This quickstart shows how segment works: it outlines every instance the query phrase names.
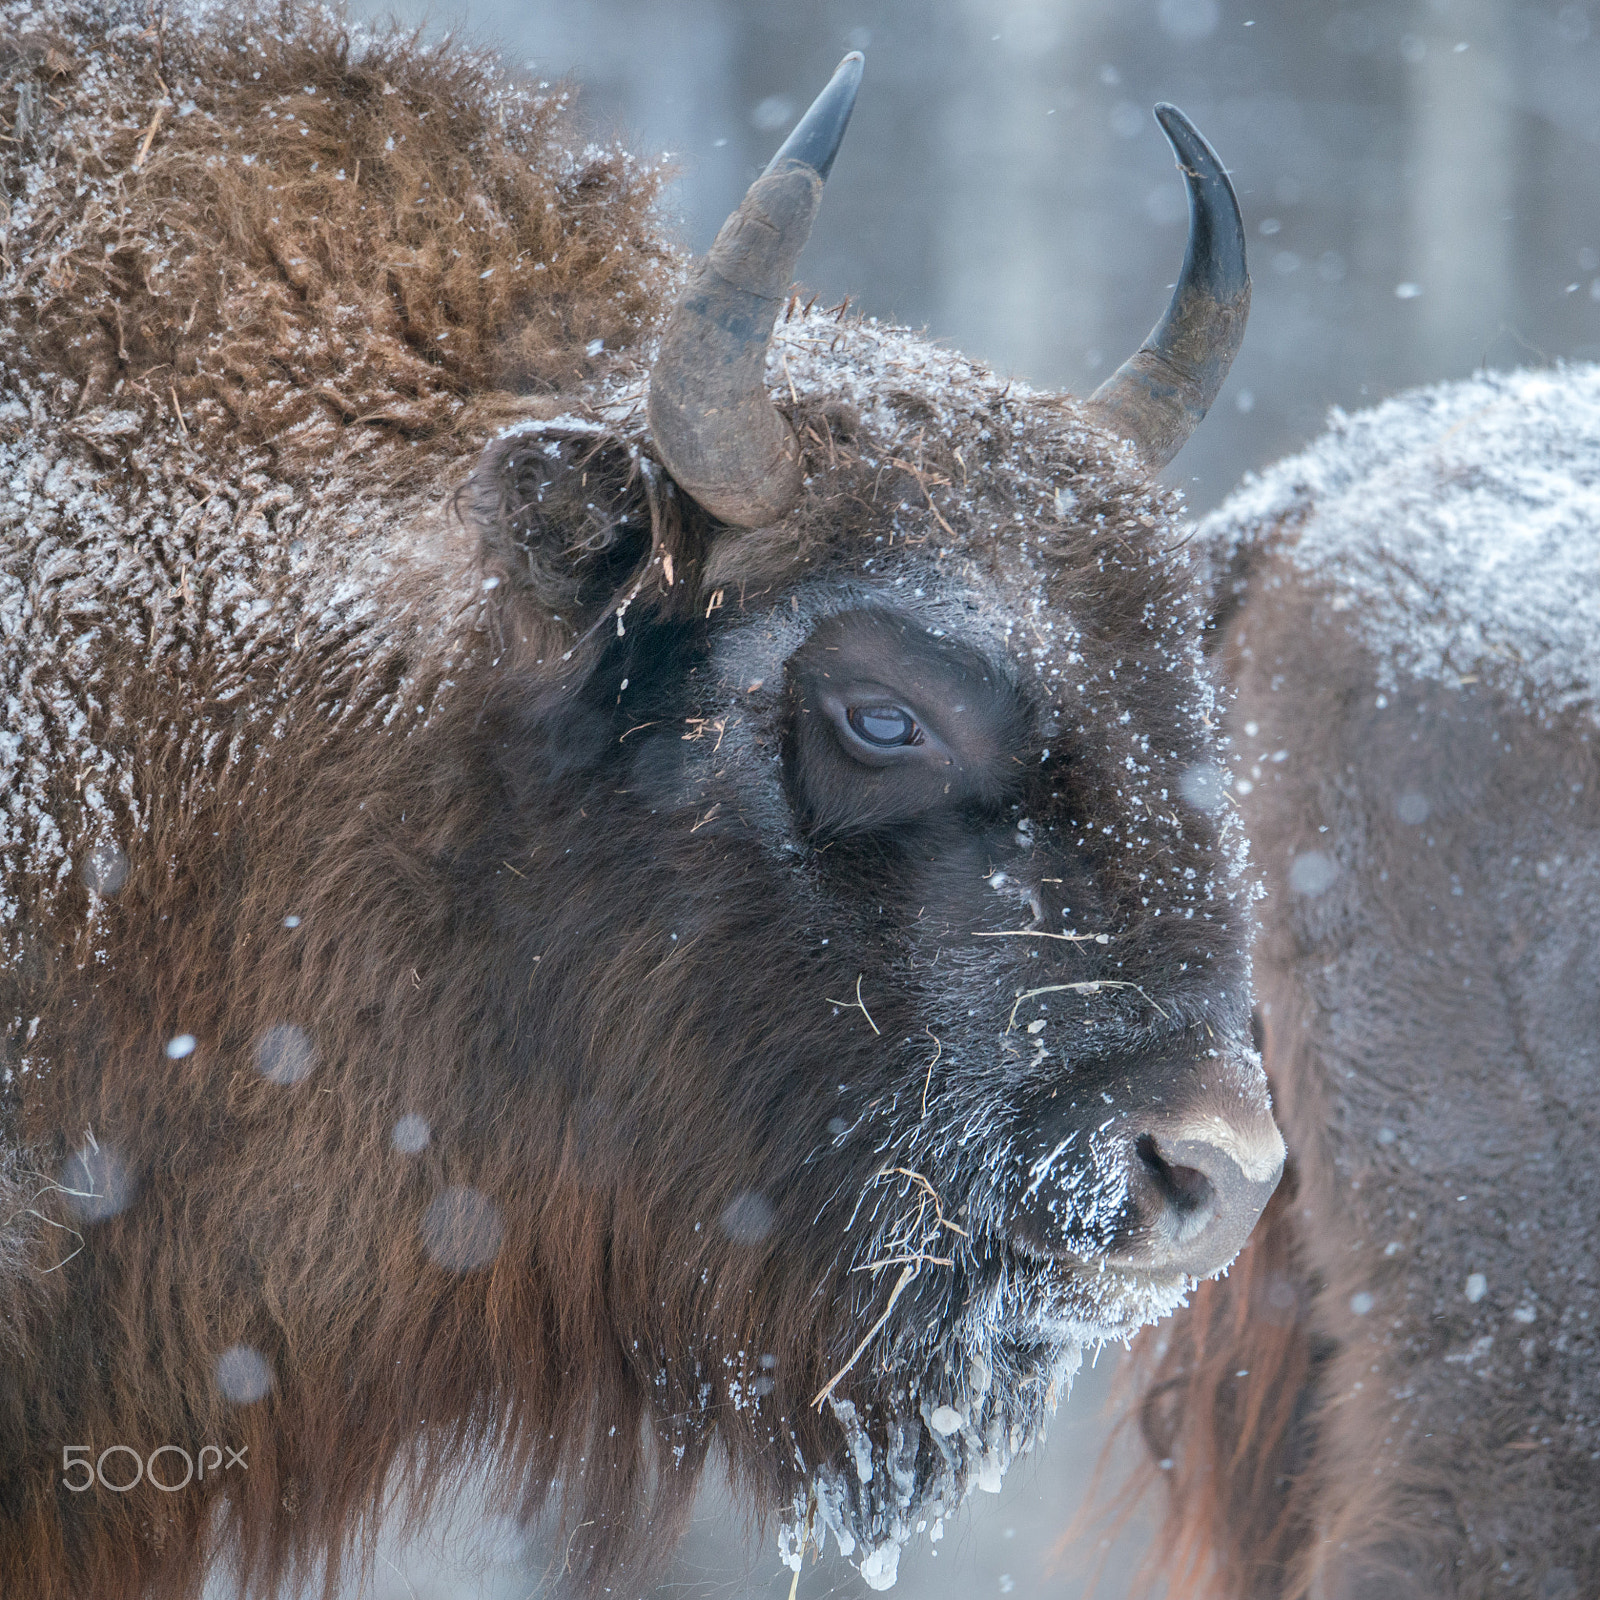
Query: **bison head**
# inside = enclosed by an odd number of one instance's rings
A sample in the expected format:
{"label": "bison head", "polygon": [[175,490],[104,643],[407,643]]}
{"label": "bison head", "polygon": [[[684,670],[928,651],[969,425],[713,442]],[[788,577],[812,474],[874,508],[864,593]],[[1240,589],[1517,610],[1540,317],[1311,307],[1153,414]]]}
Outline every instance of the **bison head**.
{"label": "bison head", "polygon": [[478,843],[459,857],[464,915],[498,931],[473,981],[503,1021],[490,1116],[512,1120],[538,1214],[525,1257],[562,1306],[586,1298],[614,1340],[610,1390],[585,1465],[592,1502],[648,1419],[668,1475],[720,1437],[735,1473],[783,1513],[786,1558],[829,1529],[875,1587],[892,1583],[900,1546],[1031,1444],[1087,1344],[1128,1336],[1232,1260],[1278,1179],[1283,1152],[1248,1029],[1248,889],[1216,751],[1214,705],[1171,494],[1151,481],[1214,398],[1242,332],[1248,293],[1239,211],[1216,157],[1179,111],[1157,110],[1189,183],[1192,231],[1180,286],[1150,341],[1085,405],[1011,384],[903,330],[800,305],[789,283],[849,115],[862,64],[850,56],[688,277],[648,374],[621,372],[592,404],[513,429],[490,448],[471,485],[500,657],[494,690],[471,710],[472,765],[498,808]]}
{"label": "bison head", "polygon": [[[848,113],[861,63],[850,58],[684,284],[649,364],[593,339],[591,386],[553,402],[479,396],[526,419],[491,442],[457,503],[477,532],[465,614],[451,544],[408,526],[424,458],[398,443],[350,479],[314,430],[280,436],[289,489],[249,468],[238,508],[210,487],[172,522],[143,522],[146,469],[194,479],[188,437],[142,443],[112,499],[73,496],[98,573],[159,567],[110,622],[54,657],[84,726],[113,682],[127,831],[85,853],[69,891],[32,894],[7,991],[32,1162],[57,1180],[26,1188],[8,1155],[0,1179],[38,1270],[9,1276],[0,1431],[0,1587],[6,1594],[193,1595],[206,1558],[226,1545],[257,1588],[341,1553],[365,1517],[479,1447],[499,1449],[504,1494],[529,1514],[559,1485],[565,1561],[601,1588],[632,1555],[663,1547],[714,1442],[753,1501],[779,1514],[788,1560],[828,1529],[874,1585],[892,1582],[899,1549],[1034,1440],[1086,1344],[1127,1336],[1230,1261],[1276,1181],[1282,1154],[1248,1027],[1249,902],[1173,495],[1151,480],[1215,396],[1249,296],[1238,211],[1215,156],[1177,111],[1159,110],[1191,190],[1190,250],[1173,304],[1145,347],[1086,404],[1008,383],[904,330],[800,305],[788,282]],[[629,215],[596,217],[592,174],[560,168],[543,326],[589,326],[562,295],[631,296],[613,274]],[[90,1496],[55,1453],[93,1446],[153,1480]],[[155,1483],[169,1449],[248,1450],[249,1473]],[[186,609],[145,645],[135,598]],[[494,134],[487,118],[441,166],[435,189]],[[390,67],[337,83],[387,101]],[[300,54],[277,70],[310,115]],[[75,807],[64,763],[38,792]],[[83,591],[54,576],[62,611],[75,618]]]}

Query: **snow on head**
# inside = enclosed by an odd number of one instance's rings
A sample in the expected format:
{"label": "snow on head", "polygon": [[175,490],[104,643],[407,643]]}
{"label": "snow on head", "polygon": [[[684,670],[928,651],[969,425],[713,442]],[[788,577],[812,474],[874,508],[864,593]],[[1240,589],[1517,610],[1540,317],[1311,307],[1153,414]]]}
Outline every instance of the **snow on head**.
{"label": "snow on head", "polygon": [[[1600,672],[1600,551],[1592,532],[1600,523],[1600,366],[1570,366],[1550,372],[1481,373],[1468,380],[1412,391],[1354,416],[1335,411],[1328,432],[1303,452],[1251,478],[1199,527],[1220,575],[1244,549],[1283,547],[1299,569],[1320,577],[1333,609],[1346,613],[1379,662],[1378,689],[1392,690],[1402,673],[1454,685],[1485,678],[1547,711],[1583,707],[1595,713]],[[1402,818],[1424,815],[1425,798],[1407,799]]]}

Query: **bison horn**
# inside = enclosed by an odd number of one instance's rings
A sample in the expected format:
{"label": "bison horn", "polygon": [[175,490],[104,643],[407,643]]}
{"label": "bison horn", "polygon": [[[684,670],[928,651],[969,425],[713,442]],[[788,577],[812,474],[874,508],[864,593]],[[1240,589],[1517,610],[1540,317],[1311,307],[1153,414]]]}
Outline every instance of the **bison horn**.
{"label": "bison horn", "polygon": [[1214,151],[1182,112],[1170,104],[1159,104],[1154,112],[1175,153],[1188,185],[1190,226],[1182,273],[1165,314],[1138,351],[1095,391],[1085,405],[1090,419],[1113,434],[1133,441],[1150,470],[1158,470],[1174,457],[1206,413],[1218,393],[1243,338],[1251,295],[1243,225],[1235,193]]}
{"label": "bison horn", "polygon": [[863,69],[863,55],[855,51],[845,57],[829,82],[719,232],[708,254],[691,269],[688,284],[671,312],[650,377],[647,420],[660,457],[677,484],[716,517],[736,526],[756,527],[777,519],[797,501],[801,487],[799,447],[791,425],[773,408],[764,383],[765,358],[773,327],[816,214],[822,191],[850,117]]}

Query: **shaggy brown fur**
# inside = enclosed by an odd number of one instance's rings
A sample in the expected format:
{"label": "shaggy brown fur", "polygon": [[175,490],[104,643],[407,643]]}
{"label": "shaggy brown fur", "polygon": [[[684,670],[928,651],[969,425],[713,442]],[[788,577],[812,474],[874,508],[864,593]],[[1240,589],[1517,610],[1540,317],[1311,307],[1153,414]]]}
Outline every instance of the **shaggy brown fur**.
{"label": "shaggy brown fur", "polygon": [[[1175,1596],[1224,1596],[1234,1600],[1279,1595],[1291,1560],[1306,1540],[1311,1506],[1284,1493],[1303,1473],[1307,1456],[1307,1402],[1319,1356],[1305,1323],[1308,1288],[1294,1220],[1299,1190],[1290,1171],[1228,1276],[1199,1286],[1190,1307],[1157,1335],[1137,1340],[1132,1362],[1119,1378],[1119,1394],[1139,1397],[1132,1416],[1153,1466],[1123,1493],[1134,1504],[1154,1484],[1161,1484],[1170,1509],[1142,1569]],[[1218,1571],[1217,1551],[1238,1552],[1230,1566]]]}
{"label": "shaggy brown fur", "polygon": [[[614,153],[570,158],[556,101],[493,88],[484,66],[288,11],[208,28],[129,12],[8,13],[15,103],[9,272],[1,655],[10,789],[0,813],[7,946],[0,990],[15,1163],[0,1409],[0,1594],[46,1600],[192,1596],[220,1556],[256,1591],[326,1575],[399,1490],[419,1515],[468,1452],[493,1452],[507,1505],[561,1507],[571,1579],[594,1589],[671,1543],[714,1439],[754,1502],[888,1561],[923,1503],[936,1515],[1031,1439],[1082,1339],[1119,1334],[1170,1306],[1183,1280],[1088,1267],[1130,1227],[1116,1152],[1074,1157],[1061,1260],[1012,1254],[1007,1219],[1040,1147],[1189,1104],[1207,1084],[1265,1125],[1265,1098],[1246,1034],[1247,906],[1233,825],[1177,798],[1211,758],[1212,704],[1168,496],[1062,398],[1030,394],[897,330],[797,313],[775,350],[811,477],[805,502],[781,526],[733,535],[676,492],[642,437],[639,370],[673,262],[647,218],[657,178]],[[829,795],[831,839],[801,834],[813,769],[784,755],[806,692],[787,664],[820,622],[867,595],[925,643],[879,649],[889,678],[945,637],[997,706],[986,783],[852,830],[846,799]],[[250,1466],[174,1493],[67,1488],[62,1448],[247,1447]],[[915,1264],[896,1316],[821,1413],[809,1403],[878,1320],[906,1250]],[[1014,939],[1018,914],[1082,927],[1089,942]],[[919,1421],[938,1405],[963,1407],[963,1432],[934,1434]]]}
{"label": "shaggy brown fur", "polygon": [[3,182],[16,196],[24,162],[48,179],[27,196],[34,226],[10,240],[8,355],[75,417],[117,396],[168,424],[181,413],[191,439],[205,450],[292,437],[299,449],[346,423],[420,439],[484,428],[505,406],[504,394],[562,390],[603,369],[609,359],[587,348],[632,345],[659,301],[671,264],[650,216],[663,174],[612,148],[571,155],[567,88],[503,89],[493,61],[403,36],[353,45],[348,25],[314,11],[297,13],[289,30],[264,11],[219,15],[201,35],[157,10],[110,12],[98,53],[93,35],[59,32],[18,11],[0,42],[0,70],[17,105]]}

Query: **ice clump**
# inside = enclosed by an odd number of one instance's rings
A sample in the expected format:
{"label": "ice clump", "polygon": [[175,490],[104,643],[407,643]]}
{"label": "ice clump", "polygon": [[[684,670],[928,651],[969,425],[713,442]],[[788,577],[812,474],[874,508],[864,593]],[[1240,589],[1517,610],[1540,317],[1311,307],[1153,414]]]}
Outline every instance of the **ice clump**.
{"label": "ice clump", "polygon": [[876,1591],[882,1591],[893,1587],[897,1579],[898,1563],[902,1545],[891,1538],[873,1549],[862,1561],[859,1568],[861,1577],[868,1587]]}

